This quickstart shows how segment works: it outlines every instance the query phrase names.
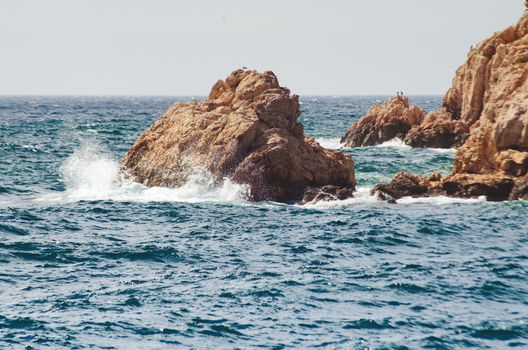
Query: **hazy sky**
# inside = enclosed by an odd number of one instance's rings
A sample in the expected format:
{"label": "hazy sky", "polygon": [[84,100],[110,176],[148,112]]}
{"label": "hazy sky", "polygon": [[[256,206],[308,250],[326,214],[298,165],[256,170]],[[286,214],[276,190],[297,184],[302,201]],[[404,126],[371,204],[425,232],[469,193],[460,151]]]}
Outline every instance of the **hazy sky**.
{"label": "hazy sky", "polygon": [[117,94],[206,95],[213,83],[236,68],[244,66],[259,70],[274,70],[282,83],[298,94],[344,95],[349,94],[391,94],[398,90],[411,94],[443,94],[449,86],[456,69],[464,60],[471,45],[516,22],[523,12],[523,0],[278,0],[253,1],[249,0],[88,0],[0,0],[0,94]]}

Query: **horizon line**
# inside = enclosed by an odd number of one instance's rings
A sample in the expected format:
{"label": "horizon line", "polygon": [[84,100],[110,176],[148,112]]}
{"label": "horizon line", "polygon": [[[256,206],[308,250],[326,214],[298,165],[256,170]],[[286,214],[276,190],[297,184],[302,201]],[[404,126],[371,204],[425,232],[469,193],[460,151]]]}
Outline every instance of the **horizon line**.
{"label": "horizon line", "polygon": [[[203,97],[207,98],[207,95],[193,94],[176,95],[162,94],[0,94],[0,97],[171,97],[175,98],[186,97]],[[396,96],[396,94],[378,93],[380,94],[291,94],[301,97],[368,97],[391,96]],[[418,94],[405,94],[405,96],[425,97],[430,96],[444,96],[445,94],[441,94],[435,93],[431,94],[423,93]]]}

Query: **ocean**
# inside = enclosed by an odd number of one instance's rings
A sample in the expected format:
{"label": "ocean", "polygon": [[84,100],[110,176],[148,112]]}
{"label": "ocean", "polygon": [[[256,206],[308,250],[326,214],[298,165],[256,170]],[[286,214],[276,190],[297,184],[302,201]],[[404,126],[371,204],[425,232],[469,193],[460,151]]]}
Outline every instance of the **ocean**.
{"label": "ocean", "polygon": [[[315,137],[324,146],[351,154],[356,162],[358,194],[349,200],[300,206],[269,202],[252,203],[245,200],[245,187],[227,180],[216,186],[207,172],[198,168],[188,183],[179,189],[149,188],[120,178],[119,160],[142,132],[175,101],[191,99],[166,97],[4,97],[0,97],[0,349],[171,349],[175,348],[216,349],[448,349],[471,348],[476,349],[528,348],[528,202],[490,203],[482,198],[467,200],[445,198],[403,199],[396,205],[378,201],[368,193],[374,184],[388,181],[401,170],[427,176],[436,170],[448,175],[455,155],[454,150],[412,149],[396,139],[376,147],[342,149],[338,141],[350,123],[387,96],[345,97],[301,97],[305,134]],[[438,109],[442,99],[437,96],[414,96],[410,101],[428,110]]]}

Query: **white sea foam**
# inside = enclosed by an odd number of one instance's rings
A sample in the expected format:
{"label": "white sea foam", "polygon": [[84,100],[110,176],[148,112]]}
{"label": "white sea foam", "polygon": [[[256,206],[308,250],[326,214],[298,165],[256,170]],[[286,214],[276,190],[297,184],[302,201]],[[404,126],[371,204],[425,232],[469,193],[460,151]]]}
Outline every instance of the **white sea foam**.
{"label": "white sea foam", "polygon": [[370,195],[371,188],[366,186],[357,187],[357,188],[353,198],[349,198],[344,200],[324,201],[320,201],[315,203],[308,203],[300,207],[311,209],[332,209],[346,207],[354,206],[360,204],[366,204],[383,203],[379,201],[376,195]]}
{"label": "white sea foam", "polygon": [[337,150],[344,148],[342,144],[341,143],[341,139],[339,138],[317,138],[316,141],[324,148],[330,149]]}
{"label": "white sea foam", "polygon": [[[376,146],[377,147],[390,147],[404,149],[409,150],[414,149],[410,146],[404,143],[404,141],[397,137]],[[424,150],[428,150],[434,152],[445,154],[454,154],[456,153],[456,149],[450,148],[424,148]]]}
{"label": "white sea foam", "polygon": [[454,155],[456,153],[456,149],[450,148],[427,148],[430,150],[439,153],[446,154],[450,154]]}
{"label": "white sea foam", "polygon": [[404,141],[397,137],[376,146],[377,147],[390,147],[406,149],[411,149],[412,147],[408,145],[405,144]]}
{"label": "white sea foam", "polygon": [[436,196],[434,197],[419,198],[405,197],[398,200],[397,201],[398,204],[428,204],[437,205],[458,204],[470,204],[486,202],[486,197],[482,196],[478,198],[455,198],[443,196]]}
{"label": "white sea foam", "polygon": [[436,205],[440,206],[452,204],[470,204],[486,202],[486,198],[484,196],[474,199],[453,198],[444,196],[440,196],[423,198],[419,198],[405,197],[397,200],[397,204],[388,204],[388,202],[380,200],[376,195],[371,195],[371,187],[365,186],[357,188],[353,198],[346,199],[341,201],[337,200],[333,201],[322,201],[315,203],[308,203],[303,206],[299,206],[309,209],[313,209],[328,210],[332,209],[350,207],[367,204],[368,205],[392,205],[396,209],[399,204],[421,204]]}
{"label": "white sea foam", "polygon": [[178,188],[147,187],[141,184],[128,180],[121,174],[118,161],[103,148],[97,144],[91,144],[85,143],[68,158],[60,169],[61,176],[65,184],[65,191],[45,194],[37,199],[37,201],[48,201],[71,202],[83,200],[101,200],[153,202],[244,202],[248,191],[246,186],[240,185],[226,179],[220,184],[215,183],[212,174],[201,167],[195,167],[188,179],[187,183]]}

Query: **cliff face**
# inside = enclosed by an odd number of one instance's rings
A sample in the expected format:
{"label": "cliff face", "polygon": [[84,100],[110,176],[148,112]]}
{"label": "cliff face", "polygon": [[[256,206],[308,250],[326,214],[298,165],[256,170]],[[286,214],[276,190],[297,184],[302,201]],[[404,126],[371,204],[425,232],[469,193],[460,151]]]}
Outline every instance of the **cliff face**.
{"label": "cliff face", "polygon": [[[414,194],[418,196],[441,194],[462,197],[472,197],[484,195],[493,200],[528,198],[528,13],[525,13],[518,24],[496,34],[484,41],[471,51],[465,64],[459,68],[453,81],[453,85],[444,98],[442,111],[428,114],[421,123],[413,127],[406,136],[406,141],[423,137],[429,129],[433,135],[438,135],[437,123],[444,123],[447,129],[457,125],[454,129],[460,138],[467,133],[468,137],[457,152],[452,175],[433,183],[420,179],[420,183],[430,190]],[[393,193],[406,193],[406,182],[400,180],[406,176],[395,178],[390,184],[378,186],[378,190],[391,189]]]}
{"label": "cliff face", "polygon": [[[459,71],[453,87],[446,96],[446,102],[452,106],[454,113],[461,113],[461,116],[476,121],[467,142],[461,147],[456,156],[454,173],[477,173],[486,174],[498,172],[513,176],[524,176],[528,169],[528,26],[528,14],[525,14],[517,25],[493,36],[479,45],[468,61]],[[472,100],[469,96],[475,96]]]}
{"label": "cliff face", "polygon": [[254,71],[239,70],[230,74],[225,80],[218,81],[213,87],[208,98],[200,102],[176,103],[139,137],[122,161],[122,169],[135,180],[150,186],[178,187],[185,183],[195,166],[207,168],[218,182],[227,177],[239,183],[249,185],[251,200],[272,200],[286,202],[299,199],[307,188],[311,188],[312,194],[319,187],[330,186],[340,193],[351,193],[355,186],[354,163],[349,156],[323,148],[313,139],[303,135],[303,126],[296,121],[301,112],[297,96],[291,95],[289,90],[280,86],[276,76],[271,72],[258,73]]}

